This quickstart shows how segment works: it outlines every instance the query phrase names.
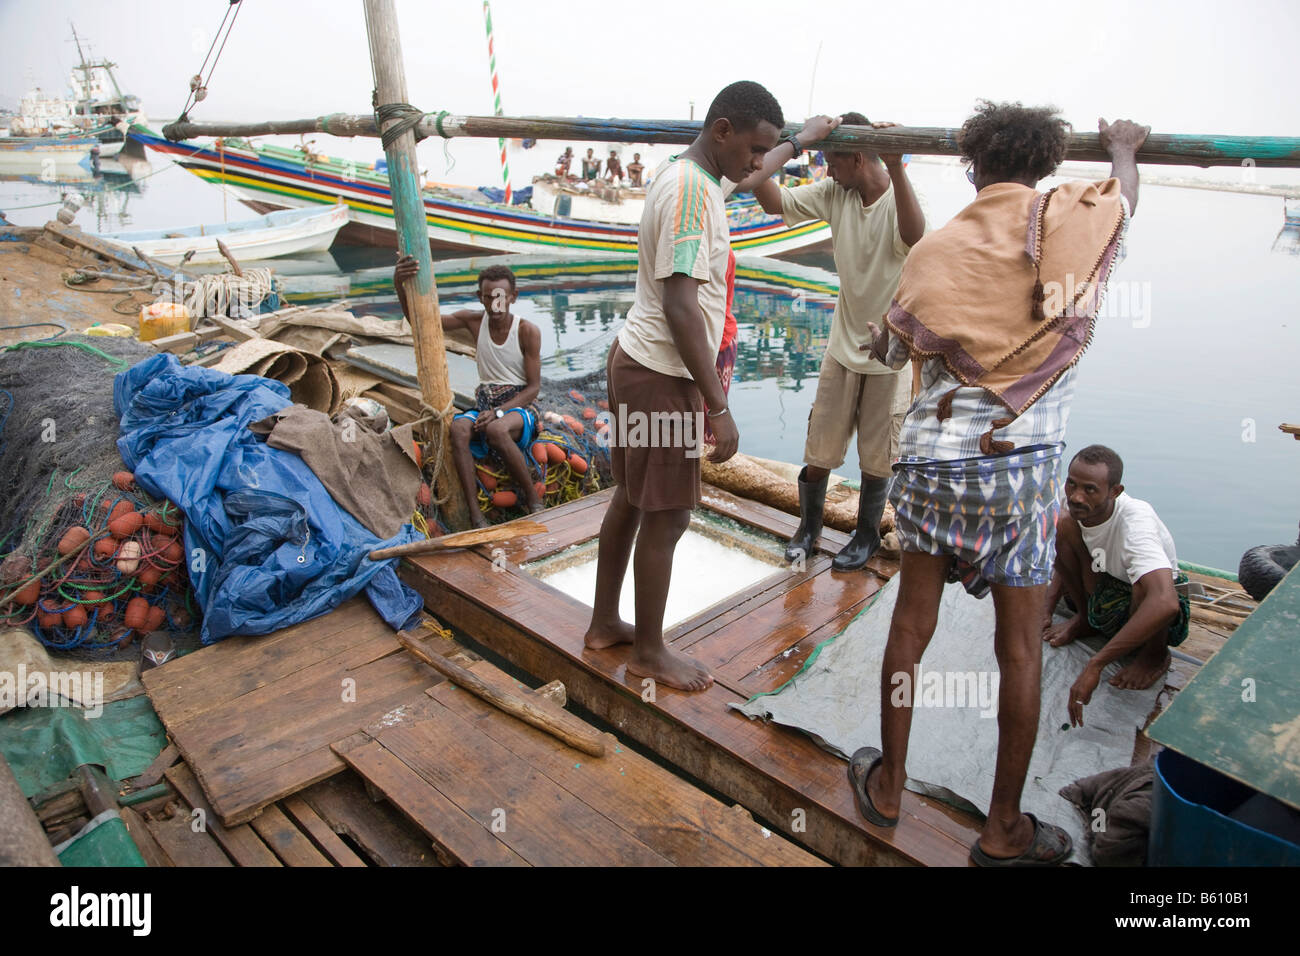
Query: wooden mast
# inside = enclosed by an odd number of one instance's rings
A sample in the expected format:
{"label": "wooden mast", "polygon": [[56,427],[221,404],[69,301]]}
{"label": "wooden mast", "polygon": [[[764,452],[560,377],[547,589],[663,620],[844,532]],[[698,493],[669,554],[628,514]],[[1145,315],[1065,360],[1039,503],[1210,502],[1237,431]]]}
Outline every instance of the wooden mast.
{"label": "wooden mast", "polygon": [[[449,429],[453,398],[447,371],[443,335],[429,244],[427,224],[419,177],[414,133],[408,129],[385,147],[399,250],[418,259],[419,275],[407,283],[405,298],[413,333],[418,376],[423,400],[438,416],[430,427],[433,449],[439,463],[433,481],[437,497],[445,501],[441,507],[444,521],[456,531],[469,526],[468,511],[450,455]],[[394,0],[363,0],[375,88],[375,106],[409,102]],[[384,123],[380,133],[400,120],[395,118]]]}

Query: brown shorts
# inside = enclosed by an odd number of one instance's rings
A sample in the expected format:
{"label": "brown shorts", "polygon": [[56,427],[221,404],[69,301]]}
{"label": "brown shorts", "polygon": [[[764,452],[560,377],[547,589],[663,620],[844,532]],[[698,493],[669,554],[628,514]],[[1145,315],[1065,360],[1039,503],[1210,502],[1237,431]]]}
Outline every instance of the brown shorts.
{"label": "brown shorts", "polygon": [[893,373],[865,374],[850,371],[829,355],[824,355],[815,400],[810,412],[804,459],[805,464],[832,470],[843,464],[851,437],[857,430],[857,448],[861,472],[879,478],[891,476],[893,459],[897,457],[901,426],[910,402],[911,377],[910,366]]}
{"label": "brown shorts", "polygon": [[701,499],[700,431],[704,416],[704,403],[693,380],[663,374],[647,368],[625,354],[616,339],[607,359],[607,387],[610,406],[610,458],[614,482],[623,487],[630,505],[644,511],[695,509]]}

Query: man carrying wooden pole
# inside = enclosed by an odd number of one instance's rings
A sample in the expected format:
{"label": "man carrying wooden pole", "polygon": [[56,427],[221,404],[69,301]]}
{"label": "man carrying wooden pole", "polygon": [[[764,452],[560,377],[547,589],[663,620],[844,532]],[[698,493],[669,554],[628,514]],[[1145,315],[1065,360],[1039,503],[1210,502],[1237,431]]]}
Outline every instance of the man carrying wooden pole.
{"label": "man carrying wooden pole", "polygon": [[422,194],[419,179],[413,126],[423,114],[409,106],[394,0],[363,0],[373,73],[376,115],[385,150],[400,252],[417,258],[420,271],[406,291],[422,399],[435,419],[430,427],[435,491],[444,521],[456,531],[468,527],[468,511],[447,450],[453,402],[449,381]]}

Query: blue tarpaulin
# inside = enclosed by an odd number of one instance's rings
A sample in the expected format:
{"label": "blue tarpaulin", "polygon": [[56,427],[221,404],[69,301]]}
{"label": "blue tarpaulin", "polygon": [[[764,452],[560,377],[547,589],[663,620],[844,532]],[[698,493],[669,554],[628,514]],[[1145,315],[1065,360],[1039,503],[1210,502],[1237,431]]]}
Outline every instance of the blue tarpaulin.
{"label": "blue tarpaulin", "polygon": [[185,514],[184,534],[191,584],[204,613],[201,638],[205,645],[235,634],[260,636],[330,611],[362,590],[387,623],[401,629],[421,608],[421,598],[396,577],[396,559],[375,563],[366,556],[372,549],[419,540],[422,536],[408,523],[395,538],[381,541],[335,502],[318,478],[297,455],[269,447],[247,426],[292,404],[286,385],[254,375],[235,375],[195,366],[182,366],[173,354],[158,354],[115,376],[114,405],[122,426],[117,448],[139,486],[151,495],[173,501]]}

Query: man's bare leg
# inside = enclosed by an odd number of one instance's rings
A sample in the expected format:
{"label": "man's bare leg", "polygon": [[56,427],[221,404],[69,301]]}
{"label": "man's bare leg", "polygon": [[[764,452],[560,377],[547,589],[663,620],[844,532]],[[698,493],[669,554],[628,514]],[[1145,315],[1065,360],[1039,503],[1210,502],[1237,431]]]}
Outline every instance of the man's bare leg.
{"label": "man's bare leg", "polygon": [[987,856],[1009,858],[1025,853],[1034,840],[1034,825],[1020,810],[1020,799],[1036,737],[1040,711],[1042,647],[1036,622],[1045,594],[1045,586],[1015,587],[993,584],[992,591],[996,614],[995,651],[1000,672],[998,749],[990,808],[980,839],[980,847]]}
{"label": "man's bare leg", "polygon": [[592,618],[584,639],[585,646],[595,649],[605,648],[621,643],[632,643],[635,636],[634,626],[622,620],[619,611],[619,603],[625,577],[633,546],[643,513],[629,503],[622,485],[618,485],[603,518],[599,538],[595,599]]}
{"label": "man's bare leg", "polygon": [[643,512],[634,555],[636,617],[634,646],[626,668],[630,674],[650,678],[682,690],[697,691],[706,689],[714,680],[704,666],[689,656],[668,648],[663,641],[662,625],[676,544],[689,525],[690,513],[688,509]]}
{"label": "man's bare leg", "polygon": [[[1168,648],[1168,629],[1176,619],[1176,615],[1157,623],[1151,636],[1140,646],[1133,661],[1122,668],[1108,681],[1111,685],[1121,689],[1147,689],[1167,673],[1172,661],[1172,656]],[[1143,602],[1139,592],[1135,587],[1129,610],[1128,620],[1132,621]]]}
{"label": "man's bare leg", "polygon": [[453,461],[460,484],[464,494],[471,524],[476,528],[488,527],[488,523],[478,504],[478,489],[475,471],[475,463],[469,448],[474,423],[468,419],[453,419],[449,430]]}
{"label": "man's bare leg", "polygon": [[[1042,639],[1054,647],[1064,646],[1079,638],[1094,633],[1088,625],[1087,616],[1088,598],[1096,589],[1097,576],[1077,522],[1064,510],[1058,518],[1056,544],[1057,555],[1049,598],[1044,601],[1046,608]],[[1063,590],[1077,609],[1075,615],[1066,622],[1053,625],[1050,620],[1056,601]],[[1056,600],[1050,597],[1055,592]]]}
{"label": "man's bare leg", "polygon": [[524,422],[522,415],[516,411],[511,411],[503,417],[488,424],[485,429],[488,442],[504,462],[511,477],[522,494],[529,509],[534,512],[543,510],[543,505],[539,497],[527,462],[517,443],[523,432]]}
{"label": "man's bare leg", "polygon": [[906,775],[905,767],[912,716],[912,704],[920,688],[913,687],[906,706],[895,706],[891,699],[896,686],[892,675],[903,673],[909,682],[913,681],[916,667],[933,635],[937,620],[938,609],[952,557],[904,551],[901,555],[899,590],[882,664],[881,701],[882,760],[878,771],[868,774],[865,784],[872,803],[881,814],[888,817],[898,817]]}

